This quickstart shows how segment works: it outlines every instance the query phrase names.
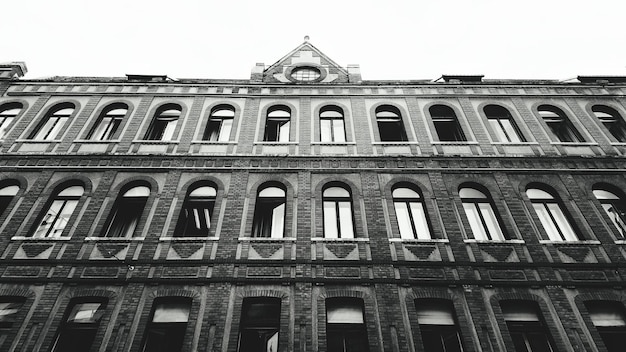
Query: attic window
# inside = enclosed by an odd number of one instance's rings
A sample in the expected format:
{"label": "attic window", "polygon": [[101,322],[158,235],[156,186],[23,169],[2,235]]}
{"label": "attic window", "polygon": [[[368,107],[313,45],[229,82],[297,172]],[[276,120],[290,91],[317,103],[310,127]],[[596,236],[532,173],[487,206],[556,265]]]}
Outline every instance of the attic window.
{"label": "attic window", "polygon": [[319,70],[315,68],[308,66],[299,67],[294,69],[291,73],[292,78],[298,81],[308,82],[316,80],[320,78],[321,74]]}

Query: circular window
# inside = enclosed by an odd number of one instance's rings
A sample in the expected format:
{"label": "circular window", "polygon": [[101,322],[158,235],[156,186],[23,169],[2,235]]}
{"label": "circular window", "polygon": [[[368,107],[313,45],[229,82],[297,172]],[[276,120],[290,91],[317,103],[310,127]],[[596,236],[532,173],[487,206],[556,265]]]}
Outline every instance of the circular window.
{"label": "circular window", "polygon": [[306,66],[307,67],[299,67],[294,69],[291,73],[292,78],[298,81],[303,81],[307,82],[314,81],[320,78],[321,74],[319,70],[315,68]]}

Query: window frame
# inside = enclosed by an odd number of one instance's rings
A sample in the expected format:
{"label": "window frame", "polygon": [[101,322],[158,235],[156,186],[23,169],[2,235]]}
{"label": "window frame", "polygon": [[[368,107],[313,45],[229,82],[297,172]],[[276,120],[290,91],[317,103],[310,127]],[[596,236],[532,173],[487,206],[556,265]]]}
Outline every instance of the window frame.
{"label": "window frame", "polygon": [[378,131],[378,135],[380,142],[389,143],[387,142],[395,143],[393,142],[399,143],[408,142],[408,136],[402,113],[398,107],[387,104],[376,106],[374,114]]}
{"label": "window frame", "polygon": [[[449,351],[449,348],[453,348],[453,351],[463,352],[465,350],[459,322],[453,302],[447,299],[437,298],[419,298],[414,301],[416,312],[416,320],[419,328],[421,339],[423,349],[427,351]],[[445,344],[447,340],[450,344],[453,340],[444,337],[449,336],[456,335],[456,345]],[[437,315],[431,314],[423,314],[428,311],[434,311],[438,313]],[[438,339],[440,344],[435,343]]]}
{"label": "window frame", "polygon": [[[600,204],[604,214],[608,217],[613,230],[616,230],[619,235],[618,239],[622,240],[626,240],[626,198],[623,193],[618,189],[609,185],[600,183],[592,185],[592,193],[594,197]],[[599,192],[605,192],[611,194],[614,198],[606,198],[599,196]],[[617,212],[611,211],[616,208]]]}
{"label": "window frame", "polygon": [[[187,335],[187,330],[190,324],[193,302],[193,298],[185,297],[169,297],[158,297],[153,300],[152,306],[145,327],[141,350],[143,352],[148,352],[152,351],[149,347],[156,343],[151,341],[151,335],[155,332],[164,336],[167,334],[168,338],[166,345],[168,352],[172,352],[171,347],[177,347],[170,344],[175,344],[179,346],[178,352],[182,352],[185,341],[185,335]],[[187,306],[187,311],[186,322],[176,321],[155,322],[155,316],[157,311],[160,306],[164,306],[169,304],[174,305],[178,304]],[[165,330],[165,334],[160,332]]]}
{"label": "window frame", "polygon": [[[355,220],[353,198],[350,187],[341,183],[329,183],[322,188],[322,217],[323,237],[326,239],[352,239],[357,238],[356,224]],[[329,196],[324,194],[333,188],[343,189],[349,196]],[[335,223],[333,237],[329,237],[330,233],[326,225],[330,225],[330,221]],[[342,204],[344,208],[348,206],[350,216],[346,218],[345,211],[341,212]],[[325,209],[331,205],[331,203],[334,210],[332,214]],[[351,232],[344,235],[342,229],[351,230]],[[345,222],[351,222],[348,224]]]}
{"label": "window frame", "polygon": [[[505,241],[510,239],[499,212],[489,191],[483,187],[472,184],[462,184],[459,188],[458,192],[464,211],[467,220],[470,226],[470,231],[465,233],[471,233],[473,239],[480,241]],[[463,196],[464,190],[470,190],[482,194],[482,197],[478,196]],[[487,221],[487,217],[493,219],[495,223]]]}
{"label": "window frame", "polygon": [[[216,219],[215,208],[218,190],[217,186],[212,183],[201,182],[189,186],[180,210],[173,237],[182,237],[186,238],[193,237],[203,237],[201,238],[211,237],[211,234],[215,232],[215,227]],[[203,188],[208,188],[213,190],[208,192],[215,195],[201,196],[195,196],[193,193]],[[196,227],[193,231],[189,231],[189,222],[195,223]],[[195,215],[191,218],[188,216],[191,212]],[[204,212],[195,211],[202,208]],[[207,225],[205,229],[201,224]],[[204,205],[204,207],[198,207],[198,205]],[[201,214],[205,216],[203,221]]]}
{"label": "window frame", "polygon": [[[252,225],[252,229],[250,237],[255,238],[270,238],[274,239],[285,238],[286,231],[287,199],[287,189],[283,184],[275,182],[271,182],[262,185],[257,188],[257,192],[255,200],[254,213]],[[263,196],[262,192],[271,190],[273,189],[282,192],[283,196]],[[279,223],[275,222],[275,216],[282,217],[282,222],[279,218]],[[275,210],[281,208],[283,209]]]}
{"label": "window frame", "polygon": [[[534,213],[539,220],[539,223],[548,237],[547,240],[555,242],[573,242],[583,240],[578,230],[569,213],[563,204],[562,200],[557,196],[555,191],[541,185],[531,184],[526,187],[525,194],[532,206]],[[531,190],[537,190],[547,194],[552,198],[531,198],[528,192]],[[571,230],[571,233],[562,230],[560,222]],[[544,209],[541,213],[538,209],[540,206]]]}
{"label": "window frame", "polygon": [[[0,182],[0,217],[10,208],[14,201],[20,193],[23,190],[19,181],[14,179],[11,179]],[[6,190],[10,188],[12,189],[17,186],[17,191],[13,192],[13,190]]]}
{"label": "window frame", "polygon": [[[28,237],[44,239],[61,238],[70,237],[63,234],[69,229],[70,231],[73,226],[67,226],[75,223],[77,214],[81,212],[76,209],[80,209],[81,201],[85,195],[85,185],[78,183],[71,183],[56,188],[41,211]],[[68,190],[73,187],[78,187],[82,188],[81,195],[62,195],[63,192]],[[71,209],[65,220],[62,218],[65,207],[68,206],[68,201]],[[53,221],[49,223],[45,221],[49,215],[54,217]],[[45,235],[38,235],[39,229],[45,229]],[[56,227],[61,220],[62,228],[55,230],[55,225]],[[60,211],[52,210],[56,203]],[[60,230],[59,235],[53,235],[56,230]],[[50,227],[46,227],[48,223]]]}
{"label": "window frame", "polygon": [[[0,105],[0,139],[4,139],[17,120],[24,111],[26,106],[20,102],[8,102]],[[11,112],[15,110],[18,112]]]}
{"label": "window frame", "polygon": [[[202,136],[202,141],[215,142],[227,142],[231,141],[231,135],[233,131],[236,109],[234,106],[227,104],[220,104],[211,108]],[[228,115],[217,114],[228,110]]]}
{"label": "window frame", "polygon": [[[167,103],[159,106],[155,111],[148,127],[144,135],[143,141],[156,141],[167,142],[176,141],[177,133],[183,117],[183,109],[182,105],[174,103]],[[178,111],[177,115],[172,114],[173,111]]]}
{"label": "window frame", "polygon": [[626,143],[626,122],[621,114],[614,108],[606,105],[598,104],[594,104],[591,108],[592,115],[600,122],[600,125],[608,131],[610,136],[620,143]]}
{"label": "window frame", "polygon": [[[62,352],[66,351],[68,346],[76,347],[80,340],[76,338],[77,333],[81,335],[90,334],[87,338],[89,346],[93,347],[95,341],[98,337],[97,335],[102,321],[107,313],[108,298],[99,297],[81,297],[71,299],[67,305],[61,321],[59,324],[51,350],[53,352],[57,351]],[[79,306],[87,304],[99,304],[93,315],[98,315],[95,321],[81,322],[69,322],[71,316]],[[77,310],[75,317],[79,316],[81,310]],[[81,347],[87,347],[86,345]],[[81,342],[86,343],[86,341]]]}
{"label": "window frame", "polygon": [[[536,301],[524,300],[501,300],[499,303],[503,319],[514,348],[514,352],[524,352],[528,351],[532,352],[537,343],[543,344],[543,348],[539,351],[556,351],[556,344],[539,306]],[[523,308],[527,308],[526,312],[518,313],[507,308],[508,305],[523,311]],[[517,345],[524,344],[524,351],[517,351]],[[507,319],[507,315],[511,316],[516,315],[515,319]],[[533,333],[533,338],[528,336]],[[534,318],[530,316],[534,314]]]}
{"label": "window frame", "polygon": [[[318,113],[319,125],[319,141],[322,143],[347,143],[346,122],[344,110],[340,107],[335,105],[325,105],[320,108]],[[333,113],[337,114],[339,115],[334,115]]]}
{"label": "window frame", "polygon": [[[133,238],[139,227],[149,199],[152,194],[152,189],[149,184],[141,183],[134,183],[130,185],[121,188],[109,213],[109,216],[103,230],[101,237],[112,238]],[[140,191],[141,188],[147,188],[148,196],[144,196],[126,195],[135,190]]]}
{"label": "window frame", "polygon": [[[121,102],[116,102],[107,105],[101,110],[95,122],[87,134],[86,139],[92,141],[108,141],[117,140],[121,134],[125,119],[127,119],[130,113],[130,107],[127,103]],[[114,112],[120,110],[125,110],[124,114],[114,113]],[[105,125],[104,129],[100,128]]]}
{"label": "window frame", "polygon": [[[38,122],[36,126],[29,134],[27,138],[28,140],[41,141],[56,141],[61,139],[78,110],[77,104],[70,102],[61,102],[50,106],[46,111],[42,118]],[[71,109],[71,112],[65,111]]]}
{"label": "window frame", "polygon": [[[355,349],[350,349],[365,352],[369,351],[369,346],[367,324],[365,313],[365,307],[363,299],[354,297],[330,297],[325,299],[324,305],[325,311],[326,336],[327,352],[347,352],[346,345],[358,343],[361,344]],[[350,308],[359,310],[361,317],[360,322],[353,319],[346,319],[345,313],[340,322],[330,322],[330,315],[335,316],[339,314],[331,314],[332,309],[338,313],[342,310],[349,310]],[[334,349],[336,343],[340,341],[341,349]],[[365,347],[364,349],[359,347]]]}
{"label": "window frame", "polygon": [[[428,212],[423,195],[418,187],[411,184],[403,183],[397,183],[391,189],[391,201],[393,206],[399,237],[404,240],[431,240],[435,238]],[[393,194],[404,189],[408,190],[417,194],[417,197],[403,196],[397,196]],[[408,226],[402,223],[408,221]],[[401,217],[400,212],[405,212]]]}
{"label": "window frame", "polygon": [[509,109],[500,105],[494,104],[487,104],[482,108],[483,112],[492,131],[492,137],[496,142],[505,143],[525,143],[527,140],[516,122]]}
{"label": "window frame", "polygon": [[[440,104],[435,104],[428,107],[428,112],[438,141],[448,143],[468,142],[468,138],[454,109],[448,105]],[[442,133],[447,130],[446,134]]]}
{"label": "window frame", "polygon": [[[0,311],[7,309],[16,309],[15,313],[7,314],[0,314],[0,335],[9,330],[19,323],[17,320],[23,316],[23,311],[27,298],[22,296],[13,296],[9,295],[7,296],[0,296],[0,305],[6,303],[7,307],[0,309]],[[12,307],[11,305],[16,305]]]}
{"label": "window frame", "polygon": [[[291,141],[291,131],[293,123],[292,118],[293,116],[292,109],[286,105],[279,104],[270,106],[266,111],[265,116],[265,123],[263,131],[263,142],[274,143],[287,143]],[[287,116],[282,116],[284,112]]]}
{"label": "window frame", "polygon": [[[251,352],[260,351],[262,346],[257,345],[257,343],[263,343],[266,351],[279,351],[280,326],[282,302],[280,298],[274,297],[245,297],[242,302],[237,347],[237,352]],[[253,306],[261,306],[265,314],[261,317],[256,316]],[[259,339],[255,342],[249,337],[254,336]],[[274,349],[268,349],[270,343]],[[269,318],[268,315],[274,315]]]}
{"label": "window frame", "polygon": [[[608,352],[618,352],[623,351],[623,347],[626,342],[626,311],[622,302],[609,300],[591,300],[583,302],[583,303],[588,313],[591,324],[596,330],[607,351]],[[602,310],[615,314],[617,312],[621,319],[622,324],[618,325],[597,325],[593,315],[602,315]],[[617,334],[617,340],[615,337]]]}
{"label": "window frame", "polygon": [[585,143],[586,141],[582,134],[576,127],[566,113],[561,109],[555,106],[547,104],[542,104],[536,107],[537,113],[550,132],[557,142],[564,143]]}

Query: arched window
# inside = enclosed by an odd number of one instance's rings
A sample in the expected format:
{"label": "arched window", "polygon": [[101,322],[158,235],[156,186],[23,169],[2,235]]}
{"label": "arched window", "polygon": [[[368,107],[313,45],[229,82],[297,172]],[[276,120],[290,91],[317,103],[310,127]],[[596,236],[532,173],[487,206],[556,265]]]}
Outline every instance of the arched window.
{"label": "arched window", "polygon": [[0,188],[0,215],[4,213],[4,212],[8,207],[15,196],[19,191],[19,186],[16,181],[12,181],[4,186],[5,187]]}
{"label": "arched window", "polygon": [[238,348],[238,352],[275,351],[279,351],[278,346],[279,339],[280,321],[281,299],[272,297],[253,297],[249,298],[244,298],[242,306],[240,324],[240,332]]}
{"label": "arched window", "polygon": [[539,351],[547,351],[545,352],[555,351],[553,342],[548,329],[539,310],[538,306],[535,302],[519,300],[505,300],[500,302],[501,309],[516,352]]}
{"label": "arched window", "polygon": [[235,110],[232,106],[226,105],[220,105],[213,108],[211,111],[207,125],[202,138],[203,140],[224,142],[225,141],[229,141],[234,118]]}
{"label": "arched window", "polygon": [[472,231],[473,237],[478,240],[488,240],[501,241],[506,239],[494,208],[493,201],[485,192],[472,187],[463,187],[459,189],[459,195],[462,201],[464,209]]}
{"label": "arched window", "polygon": [[211,186],[200,186],[191,190],[188,194],[183,204],[174,235],[176,237],[205,237],[209,236],[209,232],[212,225],[211,223],[217,192],[215,187]]}
{"label": "arched window", "polygon": [[526,190],[526,194],[532,203],[534,209],[543,227],[551,241],[578,241],[579,239],[563,209],[560,201],[556,199],[554,195],[543,189],[531,187]]}
{"label": "arched window", "polygon": [[33,237],[38,238],[54,238],[61,237],[68,224],[73,213],[84,191],[83,186],[77,185],[64,188],[57,193],[52,199],[39,224],[33,233]]}
{"label": "arched window", "polygon": [[107,301],[106,299],[90,298],[84,298],[82,299],[76,299],[72,300],[65,313],[52,349],[53,352],[77,351],[89,351],[91,348],[96,337],[100,323],[105,312]]}
{"label": "arched window", "polygon": [[26,297],[12,296],[2,296],[0,299],[0,335],[5,335],[13,326],[17,321],[18,316],[19,312],[23,305],[26,300]]}
{"label": "arched window", "polygon": [[274,106],[268,109],[265,127],[264,141],[277,142],[289,142],[290,138],[290,129],[291,109],[283,105],[277,105],[279,106]]}
{"label": "arched window", "polygon": [[620,233],[622,239],[626,237],[626,204],[623,198],[617,195],[615,191],[609,190],[609,188],[598,185],[594,185],[593,189],[593,193],[596,198],[601,204],[606,213]]}
{"label": "arched window", "polygon": [[59,138],[66,129],[66,126],[75,109],[75,105],[71,103],[62,103],[56,105],[48,110],[43,119],[39,123],[29,136],[28,139],[41,140],[54,140]]}
{"label": "arched window", "polygon": [[320,142],[346,142],[344,117],[343,110],[336,106],[325,106],[320,111]]}
{"label": "arched window", "polygon": [[103,109],[95,124],[89,133],[87,138],[91,140],[110,140],[119,137],[119,128],[123,119],[126,115],[128,111],[128,105],[123,103],[116,103],[110,105]]}
{"label": "arched window", "polygon": [[406,187],[395,187],[392,192],[394,207],[400,233],[400,237],[404,239],[431,239],[432,237],[430,228],[422,197],[416,190]]}
{"label": "arched window", "polygon": [[461,127],[454,111],[451,107],[444,105],[434,105],[429,108],[429,110],[439,141],[467,141],[466,137]]}
{"label": "arched window", "polygon": [[23,105],[20,103],[8,103],[0,106],[0,138],[4,138],[8,130],[9,126],[11,126],[13,122],[19,114],[23,108]]}
{"label": "arched window", "polygon": [[451,301],[440,299],[417,299],[415,302],[418,323],[421,334],[424,351],[433,351],[460,352],[464,351],[461,339],[460,331],[453,305]]}
{"label": "arched window", "polygon": [[284,237],[285,216],[286,196],[285,190],[276,186],[267,186],[259,190],[256,200],[254,218],[253,222],[252,237],[275,238],[280,238]]}
{"label": "arched window", "polygon": [[352,204],[352,199],[350,193],[346,188],[337,185],[325,188],[322,195],[323,203],[324,233],[324,238],[355,238]]}
{"label": "arched window", "polygon": [[537,109],[539,114],[550,129],[553,135],[561,142],[583,142],[585,141],[581,134],[576,129],[562,110],[554,106],[548,105],[540,105]]}
{"label": "arched window", "polygon": [[159,140],[168,141],[173,139],[177,124],[182,112],[180,105],[174,104],[166,104],[157,109],[151,124],[148,129],[144,138],[146,140]]}
{"label": "arched window", "polygon": [[613,301],[586,301],[584,304],[588,311],[592,322],[598,331],[608,352],[622,352],[626,343],[626,316],[623,305],[619,302]]}
{"label": "arched window", "polygon": [[609,132],[613,135],[618,142],[626,142],[626,124],[624,120],[620,114],[614,109],[607,106],[599,105],[594,105],[591,110]]}
{"label": "arched window", "polygon": [[383,105],[376,108],[375,113],[381,141],[386,142],[393,142],[406,141],[408,140],[405,128],[402,119],[400,110],[393,106],[387,105]]}
{"label": "arched window", "polygon": [[150,316],[149,322],[146,328],[145,336],[141,351],[146,352],[158,351],[177,352],[181,352],[183,346],[185,333],[189,319],[190,311],[192,302],[191,298],[181,297],[164,297],[155,299]]}
{"label": "arched window", "polygon": [[368,336],[365,321],[363,300],[358,298],[338,297],[326,299],[326,323],[327,345],[327,351],[332,352],[347,352],[354,351],[365,352],[369,351]]}
{"label": "arched window", "polygon": [[146,186],[137,186],[127,190],[116,199],[108,224],[106,227],[105,237],[118,237],[125,238],[132,237],[143,212],[145,206],[150,193],[150,188]]}
{"label": "arched window", "polygon": [[484,107],[484,111],[490,125],[495,134],[494,139],[500,142],[511,142],[513,143],[526,141],[515,122],[509,111],[504,107],[497,105],[488,105]]}

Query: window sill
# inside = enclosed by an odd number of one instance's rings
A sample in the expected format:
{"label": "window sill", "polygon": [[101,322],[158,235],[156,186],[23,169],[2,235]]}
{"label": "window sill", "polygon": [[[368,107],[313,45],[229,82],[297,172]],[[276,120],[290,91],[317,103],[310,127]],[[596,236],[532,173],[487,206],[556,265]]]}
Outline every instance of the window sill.
{"label": "window sill", "polygon": [[179,144],[180,142],[181,141],[173,140],[175,141],[156,140],[133,140],[132,143],[149,144]]}
{"label": "window sill", "polygon": [[550,142],[551,145],[573,146],[575,147],[578,146],[598,146],[598,143],[592,142],[562,142],[559,141],[555,142]]}
{"label": "window sill", "polygon": [[218,145],[235,145],[238,143],[235,141],[216,141],[198,140],[194,140],[190,142],[193,144],[199,144]]}
{"label": "window sill", "polygon": [[279,146],[284,145],[297,145],[300,143],[296,141],[283,142],[267,141],[258,141],[253,144],[258,145],[268,145],[270,146],[275,145]]}
{"label": "window sill", "polygon": [[311,238],[312,243],[313,242],[369,242],[369,238],[323,238],[317,237],[319,238]]}
{"label": "window sill", "polygon": [[391,242],[410,243],[449,243],[449,239],[411,239],[393,238],[389,238],[390,243]]}
{"label": "window sill", "polygon": [[496,145],[511,146],[524,146],[535,145],[539,145],[539,143],[535,142],[508,142],[492,141],[492,144]]}
{"label": "window sill", "polygon": [[121,139],[101,140],[91,140],[77,139],[72,142],[76,143],[93,144],[111,143],[112,144],[121,142]]}
{"label": "window sill", "polygon": [[215,237],[211,236],[213,237],[163,237],[159,238],[160,243],[161,242],[184,242],[203,241],[215,241],[219,240],[219,237]]}
{"label": "window sill", "polygon": [[294,237],[276,238],[254,237],[240,237],[239,236],[238,241],[257,242],[294,242],[298,239]]}
{"label": "window sill", "polygon": [[67,241],[71,240],[71,237],[44,237],[18,236],[15,236],[11,237],[11,240],[15,240],[34,241]]}
{"label": "window sill", "polygon": [[596,240],[588,240],[568,241],[561,241],[543,240],[538,241],[542,244],[553,244],[574,245],[578,245],[582,244],[587,245],[592,245],[601,244],[601,242]]}
{"label": "window sill", "polygon": [[626,239],[621,239],[623,240],[615,240],[614,243],[617,244],[623,245],[626,244]]}
{"label": "window sill", "polygon": [[87,237],[86,236],[85,241],[93,241],[118,242],[124,242],[141,241],[145,240],[145,237],[133,237],[129,238],[115,237],[98,237],[90,236],[92,237]]}
{"label": "window sill", "polygon": [[431,143],[434,145],[478,145],[480,144],[476,141],[432,141]]}
{"label": "window sill", "polygon": [[495,240],[486,240],[468,239],[464,239],[464,243],[468,243],[489,244],[522,244],[526,242],[524,240],[516,239]]}
{"label": "window sill", "polygon": [[356,145],[356,143],[354,142],[323,142],[317,141],[315,142],[311,142],[311,145],[333,146],[347,146]]}
{"label": "window sill", "polygon": [[419,143],[415,141],[376,141],[371,143],[373,144],[372,145],[413,145],[418,145]]}
{"label": "window sill", "polygon": [[17,143],[32,143],[36,144],[49,143],[59,143],[63,141],[61,139],[47,140],[26,139],[18,139],[14,142]]}

